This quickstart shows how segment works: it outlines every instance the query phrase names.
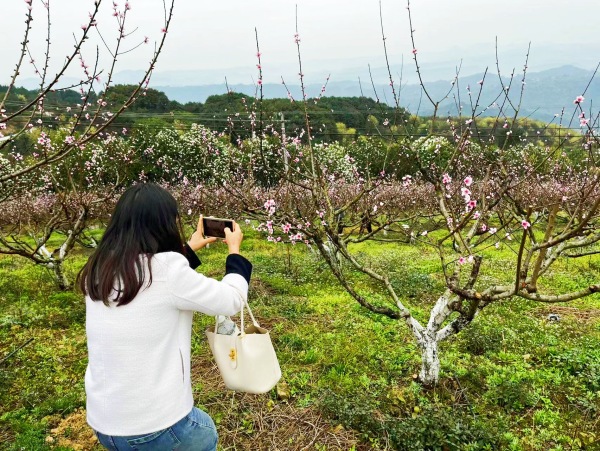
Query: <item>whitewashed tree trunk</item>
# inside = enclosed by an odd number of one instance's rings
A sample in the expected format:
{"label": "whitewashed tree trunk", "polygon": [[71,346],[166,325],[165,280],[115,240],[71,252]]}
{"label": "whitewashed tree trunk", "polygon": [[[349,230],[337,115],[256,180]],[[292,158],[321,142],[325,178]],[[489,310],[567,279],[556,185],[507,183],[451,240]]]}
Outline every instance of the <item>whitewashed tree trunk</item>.
{"label": "whitewashed tree trunk", "polygon": [[429,387],[437,384],[439,379],[440,367],[440,363],[438,351],[438,343],[435,336],[424,336],[423,340],[419,343],[422,355],[422,364],[419,379],[423,385]]}
{"label": "whitewashed tree trunk", "polygon": [[63,264],[63,260],[55,260],[52,269],[54,274],[54,278],[60,290],[64,291],[68,290],[72,287],[72,283],[64,272]]}
{"label": "whitewashed tree trunk", "polygon": [[417,341],[421,350],[422,364],[419,379],[424,386],[433,386],[439,381],[440,365],[438,350],[438,346],[440,341],[448,335],[442,336],[438,333],[442,326],[452,313],[451,304],[455,300],[455,296],[447,289],[442,296],[439,297],[431,311],[429,320],[427,326],[417,338]]}

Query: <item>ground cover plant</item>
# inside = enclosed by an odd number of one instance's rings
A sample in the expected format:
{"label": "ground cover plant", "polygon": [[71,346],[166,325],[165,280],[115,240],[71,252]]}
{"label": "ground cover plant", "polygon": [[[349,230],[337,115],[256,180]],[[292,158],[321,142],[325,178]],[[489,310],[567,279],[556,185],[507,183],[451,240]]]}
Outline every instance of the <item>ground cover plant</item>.
{"label": "ground cover plant", "polygon": [[[434,389],[426,389],[416,381],[421,356],[408,331],[389,318],[367,312],[341,290],[326,264],[306,247],[268,244],[249,226],[245,251],[256,267],[249,300],[261,321],[271,329],[284,374],[280,385],[266,396],[233,395],[223,389],[202,332],[213,320],[197,315],[193,339],[193,380],[196,402],[215,418],[222,438],[221,449],[452,449],[572,450],[593,448],[598,445],[600,404],[600,353],[596,345],[600,337],[600,300],[596,295],[565,306],[542,306],[526,300],[495,304],[486,316],[478,317],[464,333],[442,344],[443,354],[440,382]],[[0,257],[2,323],[0,327],[1,341],[0,440],[3,449],[94,449],[93,438],[84,423],[83,373],[85,369],[84,304],[79,293],[57,291],[49,270],[11,256]],[[444,284],[442,273],[427,270],[438,258],[427,246],[401,245],[391,254],[378,244],[361,249],[367,255],[402,269],[394,274],[393,281],[407,301]],[[551,284],[557,288],[596,272],[600,261],[592,257],[556,269]],[[224,249],[214,248],[203,252],[201,271],[217,278],[223,271]],[[494,256],[495,270],[501,273],[510,262],[510,251],[506,246]],[[79,247],[66,272],[76,273],[91,250]],[[415,308],[416,317],[428,316],[425,298]],[[357,284],[371,286],[371,280],[357,273]]]}

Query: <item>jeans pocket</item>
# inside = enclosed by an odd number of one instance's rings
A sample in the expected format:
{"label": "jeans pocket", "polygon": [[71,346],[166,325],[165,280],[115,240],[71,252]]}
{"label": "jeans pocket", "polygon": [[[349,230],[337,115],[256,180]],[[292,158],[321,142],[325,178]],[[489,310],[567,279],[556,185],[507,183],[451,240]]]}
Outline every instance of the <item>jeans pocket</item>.
{"label": "jeans pocket", "polygon": [[172,450],[179,446],[180,442],[170,427],[166,429],[149,434],[132,438],[126,440],[129,446],[130,446],[135,450],[148,450],[146,451],[155,450]]}

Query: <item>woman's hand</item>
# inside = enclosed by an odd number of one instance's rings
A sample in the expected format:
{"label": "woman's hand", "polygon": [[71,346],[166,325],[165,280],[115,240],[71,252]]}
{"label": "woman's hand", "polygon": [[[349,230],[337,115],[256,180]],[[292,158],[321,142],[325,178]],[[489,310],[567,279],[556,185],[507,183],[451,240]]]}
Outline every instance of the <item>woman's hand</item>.
{"label": "woman's hand", "polygon": [[224,242],[228,245],[229,253],[232,254],[240,254],[240,249],[241,243],[243,239],[243,234],[238,224],[233,220],[233,231],[227,227],[224,229],[226,237],[225,236]]}
{"label": "woman's hand", "polygon": [[188,244],[193,251],[197,251],[205,246],[210,243],[214,242],[218,239],[214,237],[204,238],[203,231],[203,218],[201,214],[197,227],[197,228],[188,242]]}

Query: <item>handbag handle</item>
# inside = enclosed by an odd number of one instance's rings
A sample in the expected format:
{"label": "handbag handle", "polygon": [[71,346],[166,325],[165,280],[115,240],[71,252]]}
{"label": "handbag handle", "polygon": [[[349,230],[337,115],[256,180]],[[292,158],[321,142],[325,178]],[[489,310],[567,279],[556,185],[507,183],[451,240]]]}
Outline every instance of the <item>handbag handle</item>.
{"label": "handbag handle", "polygon": [[[242,301],[243,303],[242,310],[241,308],[240,315],[240,322],[241,326],[240,330],[243,335],[245,333],[244,322],[244,306],[247,308],[251,318],[252,322],[255,327],[260,328],[260,325],[255,318],[251,310],[248,302],[246,301]],[[215,319],[215,326],[214,333],[217,334],[218,324],[218,316],[216,316]]]}

